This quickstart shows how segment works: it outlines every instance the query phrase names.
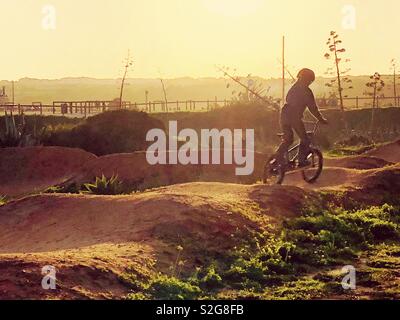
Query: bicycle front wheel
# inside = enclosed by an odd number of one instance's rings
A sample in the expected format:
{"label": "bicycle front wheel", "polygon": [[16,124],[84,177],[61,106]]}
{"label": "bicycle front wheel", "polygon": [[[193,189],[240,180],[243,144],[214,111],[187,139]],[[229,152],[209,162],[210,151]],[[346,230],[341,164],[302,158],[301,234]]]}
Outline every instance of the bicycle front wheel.
{"label": "bicycle front wheel", "polygon": [[311,151],[307,159],[310,163],[310,165],[302,171],[302,175],[304,180],[309,183],[313,183],[317,181],[321,174],[323,169],[323,156],[321,151],[317,149],[311,149]]}
{"label": "bicycle front wheel", "polygon": [[281,164],[279,164],[277,160],[273,157],[266,162],[266,163],[264,167],[263,178],[263,183],[269,185],[278,185],[282,184],[285,175],[285,171]]}

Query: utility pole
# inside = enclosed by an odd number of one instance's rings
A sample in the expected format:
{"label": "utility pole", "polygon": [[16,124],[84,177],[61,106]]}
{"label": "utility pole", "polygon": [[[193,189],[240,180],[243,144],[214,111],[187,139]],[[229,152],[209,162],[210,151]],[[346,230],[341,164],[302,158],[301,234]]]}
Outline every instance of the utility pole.
{"label": "utility pole", "polygon": [[285,97],[286,93],[285,86],[285,36],[283,36],[282,41],[282,103],[281,101],[282,107],[283,107],[285,103]]}
{"label": "utility pole", "polygon": [[394,67],[394,91],[395,105],[393,106],[396,106],[397,99],[397,95],[396,80],[396,64]]}
{"label": "utility pole", "polygon": [[12,82],[12,105],[16,104],[15,103],[14,87],[14,79]]}
{"label": "utility pole", "polygon": [[394,71],[393,76],[394,93],[394,100],[395,102],[394,106],[396,106],[397,102],[397,96],[396,79],[396,60],[394,59],[392,59],[391,63],[392,61],[393,73]]}

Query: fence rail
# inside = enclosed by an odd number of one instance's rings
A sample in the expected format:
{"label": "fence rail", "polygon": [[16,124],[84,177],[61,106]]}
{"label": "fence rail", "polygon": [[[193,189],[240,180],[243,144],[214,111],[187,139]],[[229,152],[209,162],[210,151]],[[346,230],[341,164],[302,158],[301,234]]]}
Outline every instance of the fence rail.
{"label": "fence rail", "polygon": [[[85,117],[101,113],[107,111],[120,109],[119,103],[112,101],[101,100],[99,101],[55,101],[51,104],[44,104],[40,102],[33,102],[30,104],[4,104],[0,105],[0,111],[4,111],[21,114],[59,115],[81,117]],[[149,113],[186,112],[204,112],[229,105],[232,102],[228,100],[219,100],[216,98],[212,100],[192,100],[162,101],[152,101],[139,103],[126,101],[122,102],[122,109],[130,109],[142,111]],[[348,97],[344,99],[345,109],[359,109],[372,108],[374,99],[371,97]],[[378,108],[400,106],[400,97],[377,97],[375,100],[375,107]],[[339,109],[337,101],[330,103],[321,103],[321,99],[318,99],[321,109]]]}

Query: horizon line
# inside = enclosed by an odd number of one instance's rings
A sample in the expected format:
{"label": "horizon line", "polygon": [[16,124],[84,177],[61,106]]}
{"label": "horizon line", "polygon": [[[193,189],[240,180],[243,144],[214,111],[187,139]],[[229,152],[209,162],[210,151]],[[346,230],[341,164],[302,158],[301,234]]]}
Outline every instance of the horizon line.
{"label": "horizon line", "polygon": [[[46,81],[69,80],[85,79],[92,80],[121,80],[123,77],[114,77],[116,78],[108,77],[104,77],[78,76],[67,76],[56,78],[42,78],[25,76],[16,80],[0,79],[0,82],[17,82],[23,80],[33,80]],[[219,76],[220,77],[212,76],[202,76],[198,77],[190,76],[180,76],[178,77],[167,77],[163,78],[159,77],[129,77],[125,79],[128,80],[177,80],[186,79],[197,80],[212,79],[216,80],[223,79],[228,79],[227,77]],[[269,77],[269,78],[256,75],[249,76],[241,76],[239,75],[235,77],[244,78],[256,78],[264,80],[282,80],[282,77]],[[361,74],[359,75],[347,75],[347,77],[369,77],[372,75]],[[316,79],[328,79],[337,78],[334,76],[329,76],[331,77],[323,76],[317,76]],[[393,77],[393,74],[381,74],[381,76],[387,76]],[[293,81],[289,76],[285,79],[288,81]]]}

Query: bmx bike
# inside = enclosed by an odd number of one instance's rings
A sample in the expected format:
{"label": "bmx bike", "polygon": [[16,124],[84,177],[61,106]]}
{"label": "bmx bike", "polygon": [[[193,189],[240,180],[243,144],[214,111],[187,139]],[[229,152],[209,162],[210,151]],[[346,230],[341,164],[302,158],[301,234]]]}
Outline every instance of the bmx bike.
{"label": "bmx bike", "polygon": [[[282,184],[286,173],[300,171],[304,180],[309,183],[315,183],[321,174],[323,169],[323,154],[315,145],[313,140],[316,132],[319,126],[319,122],[305,122],[305,124],[314,124],[313,131],[306,131],[310,141],[311,141],[307,158],[309,165],[299,168],[299,158],[298,160],[300,143],[299,143],[294,146],[284,155],[282,163],[276,159],[276,155],[272,156],[266,163],[264,167],[263,178],[263,183],[272,185],[277,184]],[[283,134],[278,134],[278,136],[283,137]]]}

